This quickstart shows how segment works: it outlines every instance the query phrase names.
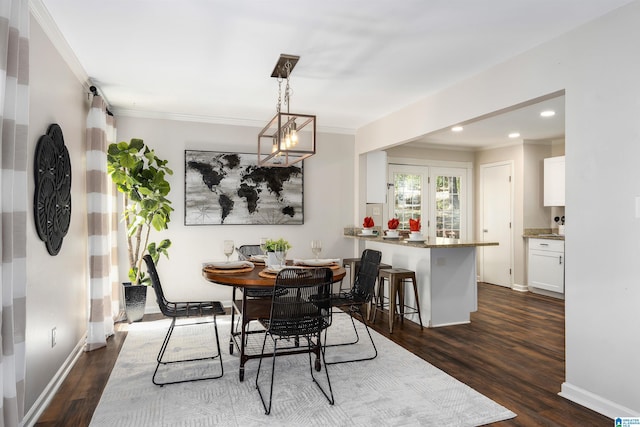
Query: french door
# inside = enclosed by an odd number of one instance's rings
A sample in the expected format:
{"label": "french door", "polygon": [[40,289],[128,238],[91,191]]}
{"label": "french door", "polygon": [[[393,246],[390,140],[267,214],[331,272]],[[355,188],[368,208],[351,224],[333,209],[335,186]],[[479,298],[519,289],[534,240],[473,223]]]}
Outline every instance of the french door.
{"label": "french door", "polygon": [[459,239],[467,239],[468,225],[468,196],[469,192],[467,176],[469,172],[464,168],[446,167],[431,167],[425,166],[389,164],[389,173],[388,218],[398,218],[400,222],[400,229],[409,230],[409,218],[421,218],[422,234],[431,237],[443,237]]}

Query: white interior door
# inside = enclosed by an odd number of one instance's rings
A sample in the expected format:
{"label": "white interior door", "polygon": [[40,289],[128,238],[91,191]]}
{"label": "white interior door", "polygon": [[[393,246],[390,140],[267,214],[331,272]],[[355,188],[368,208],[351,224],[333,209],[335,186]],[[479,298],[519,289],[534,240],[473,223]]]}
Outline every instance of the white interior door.
{"label": "white interior door", "polygon": [[481,281],[511,288],[512,282],[512,192],[512,163],[495,163],[481,166],[481,208],[482,218],[481,239],[485,242],[499,242],[498,246],[482,247],[482,266]]}

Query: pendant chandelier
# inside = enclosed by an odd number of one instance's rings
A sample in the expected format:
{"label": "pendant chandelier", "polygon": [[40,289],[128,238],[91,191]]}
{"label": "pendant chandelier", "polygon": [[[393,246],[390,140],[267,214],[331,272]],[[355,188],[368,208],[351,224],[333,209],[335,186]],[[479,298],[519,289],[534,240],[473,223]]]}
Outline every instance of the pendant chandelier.
{"label": "pendant chandelier", "polygon": [[[299,60],[299,56],[281,54],[279,59],[272,73],[271,77],[277,78],[278,84],[278,97],[275,117],[263,128],[258,137],[258,165],[263,166],[287,167],[315,154],[316,119],[315,115],[298,114],[289,112],[292,92],[290,81],[291,72]],[[284,94],[282,90],[282,84],[284,80],[285,84]],[[286,111],[282,110],[283,101]]]}

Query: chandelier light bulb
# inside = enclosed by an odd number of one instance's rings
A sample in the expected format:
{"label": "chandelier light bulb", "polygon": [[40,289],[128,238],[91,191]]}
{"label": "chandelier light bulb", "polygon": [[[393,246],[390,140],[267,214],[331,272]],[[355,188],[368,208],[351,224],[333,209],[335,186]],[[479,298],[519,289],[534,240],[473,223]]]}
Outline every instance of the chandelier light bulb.
{"label": "chandelier light bulb", "polygon": [[294,146],[298,141],[297,126],[295,121],[294,120],[291,124],[290,129],[290,137],[293,144]]}

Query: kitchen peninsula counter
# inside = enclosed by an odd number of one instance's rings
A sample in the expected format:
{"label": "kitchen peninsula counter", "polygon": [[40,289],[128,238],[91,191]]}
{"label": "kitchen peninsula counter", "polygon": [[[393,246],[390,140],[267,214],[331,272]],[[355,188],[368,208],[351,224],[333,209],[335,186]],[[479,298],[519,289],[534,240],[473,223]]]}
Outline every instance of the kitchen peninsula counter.
{"label": "kitchen peninsula counter", "polygon": [[[498,242],[487,242],[442,238],[431,238],[421,242],[413,242],[401,239],[391,239],[378,236],[362,236],[345,229],[345,237],[357,240],[357,247],[359,254],[365,249],[373,249],[382,252],[382,263],[390,264],[395,268],[403,268],[415,271],[419,290],[419,296],[423,325],[430,327],[436,327],[470,323],[470,313],[477,311],[477,283],[476,254],[477,248],[497,246]],[[407,306],[415,306],[413,292],[404,292]],[[410,315],[407,319],[417,322],[417,315]],[[388,294],[388,286],[385,286],[385,293]]]}
{"label": "kitchen peninsula counter", "polygon": [[400,238],[396,239],[388,238],[375,235],[370,236],[360,235],[353,235],[345,234],[345,237],[349,237],[368,241],[399,245],[410,247],[423,248],[458,248],[467,247],[490,246],[497,246],[498,242],[484,242],[445,238],[428,238],[423,242],[415,242],[405,239]]}

